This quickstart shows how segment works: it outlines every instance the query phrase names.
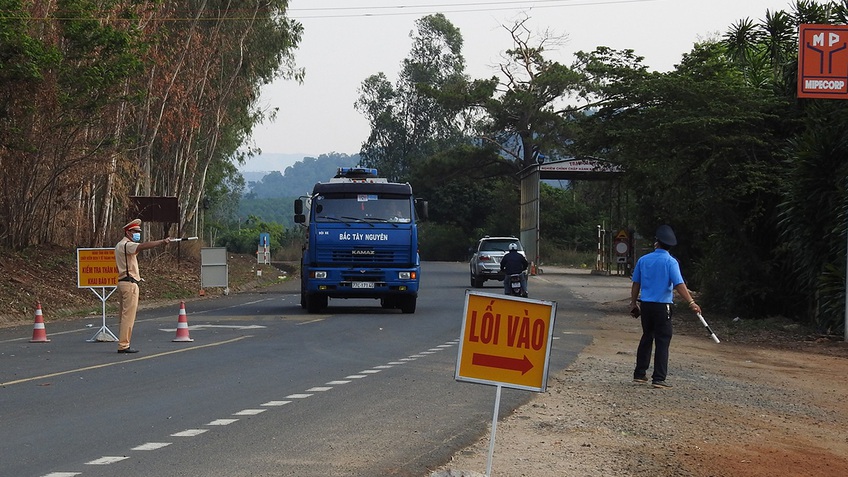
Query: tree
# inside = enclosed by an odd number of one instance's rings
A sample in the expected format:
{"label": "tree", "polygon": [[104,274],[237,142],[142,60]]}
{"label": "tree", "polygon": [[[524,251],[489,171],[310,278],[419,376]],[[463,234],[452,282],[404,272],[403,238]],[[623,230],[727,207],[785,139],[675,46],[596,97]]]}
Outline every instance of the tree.
{"label": "tree", "polygon": [[526,25],[528,17],[507,28],[515,46],[505,52],[506,60],[500,67],[503,78],[496,96],[485,105],[490,120],[484,127],[483,137],[486,142],[497,145],[503,154],[513,160],[517,169],[522,169],[535,163],[536,156],[541,150],[550,155],[555,155],[564,150],[571,137],[569,117],[576,109],[564,102],[570,92],[576,89],[582,77],[569,67],[543,58],[547,46],[561,43],[563,39],[547,32],[539,38],[535,37]]}
{"label": "tree", "polygon": [[450,147],[466,140],[468,127],[467,102],[455,100],[477,90],[464,74],[465,61],[461,53],[463,39],[458,29],[440,13],[423,17],[416,22],[417,30],[410,34],[413,40],[409,56],[403,61],[398,80],[393,87],[383,73],[378,73],[365,79],[360,88],[360,96],[354,107],[369,119],[371,132],[360,153],[364,165],[378,168],[384,176],[394,180],[407,179],[415,162],[422,160],[442,148]]}
{"label": "tree", "polygon": [[55,2],[27,2],[0,0],[0,59],[0,115],[0,169],[3,173],[0,205],[0,245],[20,248],[48,241],[74,245],[104,245],[115,224],[125,222],[131,195],[177,196],[180,202],[180,229],[193,225],[198,233],[200,203],[214,194],[217,187],[234,179],[235,168],[226,166],[242,159],[239,150],[256,123],[266,115],[257,106],[260,87],[278,76],[298,81],[304,73],[295,66],[292,53],[300,40],[302,26],[286,17],[287,0],[272,0],[241,5],[217,0],[184,1],[62,0]]}
{"label": "tree", "polygon": [[781,266],[772,252],[776,246],[776,210],[782,187],[780,168],[786,158],[785,145],[779,134],[791,126],[791,104],[769,91],[747,85],[741,71],[734,67],[721,44],[706,42],[696,45],[673,72],[662,74],[624,73],[616,66],[628,63],[608,59],[629,57],[628,53],[612,54],[607,48],[582,57],[591,77],[608,71],[618,78],[628,78],[625,83],[600,80],[598,110],[581,118],[583,136],[577,139],[582,152],[615,161],[627,170],[622,183],[635,200],[634,226],[643,236],[650,236],[659,223],[671,223],[682,240],[675,253],[682,262],[697,265],[684,267],[688,277],[711,305],[719,309],[763,315],[784,311],[799,296],[776,275]]}

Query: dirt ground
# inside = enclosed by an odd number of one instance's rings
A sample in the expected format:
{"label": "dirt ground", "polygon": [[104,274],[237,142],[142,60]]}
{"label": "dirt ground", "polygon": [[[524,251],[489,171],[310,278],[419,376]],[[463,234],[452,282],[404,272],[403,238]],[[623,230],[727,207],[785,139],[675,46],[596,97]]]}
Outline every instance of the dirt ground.
{"label": "dirt ground", "polygon": [[[531,278],[555,281],[595,303],[605,313],[601,321],[569,316],[569,332],[592,334],[593,341],[567,369],[549,377],[547,392],[537,394],[533,400],[497,425],[491,476],[520,477],[578,476],[582,477],[621,476],[753,477],[758,476],[848,476],[848,346],[839,340],[805,335],[790,325],[783,330],[762,332],[745,328],[744,321],[730,319],[709,324],[723,341],[716,345],[696,318],[683,311],[675,316],[675,334],[671,345],[668,382],[674,385],[669,389],[655,389],[648,385],[631,383],[636,347],[641,334],[639,322],[625,313],[629,299],[629,281],[622,277],[553,273]],[[484,475],[487,467],[490,431],[476,444],[455,455],[450,464],[432,473],[432,477],[467,477]]]}

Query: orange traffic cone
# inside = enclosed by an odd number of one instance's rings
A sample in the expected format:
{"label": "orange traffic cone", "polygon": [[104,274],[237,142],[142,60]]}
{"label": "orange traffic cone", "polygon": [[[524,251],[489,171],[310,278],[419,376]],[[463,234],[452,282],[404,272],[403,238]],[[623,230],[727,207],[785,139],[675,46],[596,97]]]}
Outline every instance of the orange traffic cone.
{"label": "orange traffic cone", "polygon": [[184,302],[181,301],[179,314],[178,323],[176,331],[176,337],[171,341],[176,342],[193,342],[194,340],[189,337],[189,332],[186,311]]}
{"label": "orange traffic cone", "polygon": [[29,341],[32,343],[44,343],[51,341],[47,338],[46,331],[43,319],[42,310],[40,302],[38,302],[35,313],[35,319],[32,339]]}

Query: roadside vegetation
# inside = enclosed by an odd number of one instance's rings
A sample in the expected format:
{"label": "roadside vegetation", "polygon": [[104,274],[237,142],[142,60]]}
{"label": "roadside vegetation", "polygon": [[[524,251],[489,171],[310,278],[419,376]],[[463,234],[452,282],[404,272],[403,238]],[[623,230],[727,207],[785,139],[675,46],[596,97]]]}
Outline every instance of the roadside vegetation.
{"label": "roadside vegetation", "polygon": [[[420,254],[430,260],[463,260],[480,236],[519,234],[519,172],[539,162],[590,157],[620,165],[626,172],[614,181],[544,184],[541,193],[541,242],[546,260],[573,266],[591,266],[597,245],[596,227],[631,230],[648,240],[659,223],[673,224],[681,243],[674,251],[701,303],[713,311],[753,318],[783,316],[827,334],[841,334],[844,324],[848,207],[848,105],[843,101],[797,99],[797,31],[800,24],[848,24],[846,2],[798,0],[756,19],[740,19],[719,36],[696,43],[671,72],[650,72],[637,52],[599,46],[566,62],[554,60],[568,32],[530,31],[525,18],[502,27],[515,46],[502,54],[497,76],[475,79],[466,74],[462,33],[441,13],[416,20],[410,50],[395,80],[378,71],[362,81],[357,107],[372,127],[356,159],[394,180],[412,183],[417,196],[430,202],[430,221],[420,227]],[[0,69],[0,172],[0,247],[12,254],[50,245],[68,248],[110,246],[132,211],[132,196],[172,196],[179,201],[179,223],[170,227],[239,253],[254,253],[259,232],[271,232],[274,253],[288,259],[298,255],[303,232],[278,217],[292,206],[289,197],[271,212],[239,213],[241,200],[268,200],[272,179],[248,192],[235,166],[249,154],[251,128],[274,112],[259,108],[260,87],[281,77],[300,82],[304,73],[294,61],[304,28],[288,16],[288,1],[276,0],[234,10],[215,1],[196,5],[181,1],[65,0],[53,3],[0,0],[0,52],[7,67]],[[273,179],[295,183],[328,166],[328,155]],[[146,236],[165,234],[162,224],[147,224]]]}

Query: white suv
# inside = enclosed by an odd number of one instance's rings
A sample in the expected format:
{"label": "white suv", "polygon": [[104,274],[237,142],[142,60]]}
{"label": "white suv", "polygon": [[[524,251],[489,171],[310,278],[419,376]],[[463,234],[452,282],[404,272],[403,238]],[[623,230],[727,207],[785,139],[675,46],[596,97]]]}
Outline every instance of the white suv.
{"label": "white suv", "polygon": [[525,255],[523,247],[519,239],[515,237],[491,237],[487,236],[479,240],[479,241],[470,261],[470,276],[471,286],[477,288],[482,287],[486,280],[496,280],[503,281],[504,275],[500,267],[500,262],[504,255],[508,252],[510,244],[515,243],[520,254]]}

